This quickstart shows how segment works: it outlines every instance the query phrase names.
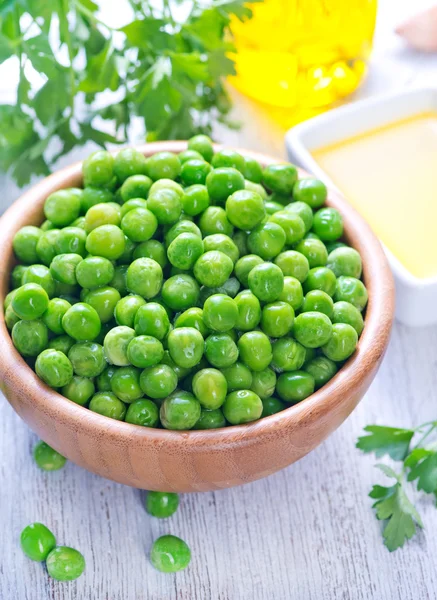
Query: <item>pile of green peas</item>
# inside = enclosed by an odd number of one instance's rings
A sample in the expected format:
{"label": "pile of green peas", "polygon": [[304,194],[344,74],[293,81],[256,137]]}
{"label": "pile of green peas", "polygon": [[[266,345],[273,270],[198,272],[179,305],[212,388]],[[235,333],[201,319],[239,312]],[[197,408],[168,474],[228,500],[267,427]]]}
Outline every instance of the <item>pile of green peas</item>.
{"label": "pile of green peas", "polygon": [[325,206],[327,190],[321,180],[299,177],[293,164],[274,164],[263,167],[255,160],[228,149],[214,151],[210,138],[200,135],[189,140],[187,149],[179,154],[160,152],[147,158],[135,149],[124,149],[114,156],[102,149],[90,155],[83,163],[83,188],[62,189],[49,195],[44,204],[45,220],[40,227],[27,226],[18,231],[12,243],[18,262],[11,273],[11,291],[5,299],[5,317],[14,345],[43,381],[68,399],[105,416],[138,425],[176,430],[209,429],[251,422],[299,403],[328,382],[355,350],[364,325],[362,313],[367,303],[367,290],[361,279],[362,265],[359,253],[344,242],[342,215],[334,208]]}

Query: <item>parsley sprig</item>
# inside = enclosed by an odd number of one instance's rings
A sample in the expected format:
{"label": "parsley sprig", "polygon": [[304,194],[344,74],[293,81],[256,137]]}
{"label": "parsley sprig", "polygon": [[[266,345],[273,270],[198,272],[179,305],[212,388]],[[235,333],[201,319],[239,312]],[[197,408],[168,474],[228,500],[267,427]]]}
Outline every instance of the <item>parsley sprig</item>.
{"label": "parsley sprig", "polygon": [[[229,27],[232,16],[244,21],[251,17],[251,11],[246,5],[247,0],[163,0],[156,2],[145,0],[118,0],[120,14],[131,14],[131,22],[118,29],[108,26],[99,15],[99,5],[103,6],[103,0],[0,0],[0,64],[13,56],[19,78],[15,104],[0,104],[0,170],[9,171],[20,185],[27,184],[33,175],[46,175],[60,157],[90,140],[103,147],[108,143],[126,142],[133,118],[140,124],[148,140],[167,139],[186,139],[197,133],[210,134],[215,121],[231,127],[235,124],[228,118],[231,102],[224,86],[224,77],[235,74],[234,63],[230,56],[235,50],[230,40]],[[40,75],[40,84],[33,86],[29,74],[33,70]]]}
{"label": "parsley sprig", "polygon": [[405,429],[373,425],[368,426],[364,429],[368,434],[358,439],[356,446],[365,453],[374,453],[376,457],[389,456],[393,461],[401,463],[401,468],[397,471],[385,464],[376,465],[386,476],[393,480],[393,484],[389,486],[374,485],[368,496],[375,500],[373,505],[377,519],[384,521],[383,533],[384,543],[389,550],[393,551],[403,546],[405,542],[416,534],[417,527],[424,528],[420,515],[408,495],[408,482],[414,482],[418,491],[423,491],[428,494],[433,494],[437,501],[437,442],[425,445],[426,441],[435,437],[437,430],[437,420],[423,424],[414,429]]}

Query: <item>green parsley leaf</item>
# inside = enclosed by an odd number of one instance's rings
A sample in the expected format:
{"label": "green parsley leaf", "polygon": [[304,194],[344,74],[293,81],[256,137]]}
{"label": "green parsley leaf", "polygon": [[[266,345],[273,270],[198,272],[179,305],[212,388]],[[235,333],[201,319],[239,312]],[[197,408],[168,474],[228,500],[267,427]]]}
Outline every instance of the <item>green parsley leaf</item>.
{"label": "green parsley leaf", "polygon": [[57,63],[49,42],[48,35],[42,33],[23,42],[23,47],[29,59],[32,63],[32,65],[37,71],[41,72],[50,78],[56,76],[57,67]]}
{"label": "green parsley leaf", "polygon": [[405,460],[405,466],[410,469],[407,477],[408,481],[413,481],[417,479],[417,489],[425,491],[427,493],[437,493],[437,452],[432,450],[422,448],[418,448],[413,450]]}
{"label": "green parsley leaf", "polygon": [[404,460],[408,453],[410,442],[415,432],[414,430],[374,425],[371,425],[364,428],[364,431],[369,432],[369,435],[360,437],[357,442],[356,447],[366,453],[373,452],[378,457],[388,455],[394,460]]}

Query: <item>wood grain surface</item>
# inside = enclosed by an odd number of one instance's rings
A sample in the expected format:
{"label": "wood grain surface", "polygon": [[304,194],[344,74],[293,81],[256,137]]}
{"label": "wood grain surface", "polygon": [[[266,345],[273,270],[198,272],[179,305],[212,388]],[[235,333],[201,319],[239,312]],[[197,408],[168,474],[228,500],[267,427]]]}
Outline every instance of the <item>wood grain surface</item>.
{"label": "wood grain surface", "polygon": [[[431,498],[419,499],[418,506],[426,528],[403,549],[390,554],[381,543],[380,526],[374,518],[367,494],[374,482],[384,483],[384,477],[373,467],[374,459],[358,452],[353,445],[367,423],[411,426],[437,417],[437,328],[411,329],[395,324],[387,354],[375,381],[354,413],[325,443],[301,461],[267,479],[229,490],[181,496],[180,510],[170,520],[151,519],[144,510],[141,492],[101,479],[69,463],[61,472],[44,474],[35,467],[30,454],[36,438],[5,401],[0,402],[0,600],[433,600],[437,597],[437,511]],[[406,0],[381,0],[380,22],[371,75],[359,95],[366,95],[437,81],[437,57],[406,51],[390,35],[395,9],[412,9],[420,3]],[[17,541],[23,526],[40,519],[54,530],[59,542],[77,547],[86,556],[87,572],[76,582],[59,584],[48,577],[43,566],[24,558]],[[219,136],[222,141],[279,156],[283,153],[283,131],[246,99],[238,99],[237,116],[246,122],[243,131]],[[193,560],[188,570],[171,576],[153,570],[146,556],[154,539],[165,532],[181,536],[191,545]],[[13,186],[2,182],[2,208],[18,195]]]}

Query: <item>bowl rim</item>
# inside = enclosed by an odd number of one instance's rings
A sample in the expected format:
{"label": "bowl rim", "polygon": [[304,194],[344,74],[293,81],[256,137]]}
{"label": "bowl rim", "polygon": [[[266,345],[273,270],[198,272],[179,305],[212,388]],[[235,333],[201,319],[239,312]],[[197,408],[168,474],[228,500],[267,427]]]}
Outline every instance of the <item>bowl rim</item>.
{"label": "bowl rim", "polygon": [[[112,419],[91,411],[69,400],[46,385],[27,364],[13,345],[11,336],[5,325],[3,303],[8,292],[10,271],[15,261],[12,248],[12,238],[21,226],[42,222],[40,216],[45,198],[56,189],[81,185],[81,160],[52,174],[32,187],[10,206],[0,219],[0,256],[4,257],[0,274],[0,377],[3,389],[13,389],[32,397],[33,408],[41,410],[48,418],[60,418],[86,433],[92,433],[99,429],[119,443],[121,438],[127,443],[133,440],[140,445],[147,443],[157,444],[164,443],[177,447],[189,445],[219,449],[237,442],[241,444],[260,437],[276,434],[278,429],[293,430],[310,419],[317,418],[323,419],[333,412],[342,413],[342,403],[353,394],[356,387],[371,376],[383,355],[389,339],[394,313],[394,283],[387,259],[380,243],[362,217],[336,192],[328,188],[327,205],[339,209],[343,217],[345,228],[345,238],[360,252],[363,263],[363,277],[369,292],[369,301],[366,309],[365,326],[356,351],[329,382],[303,401],[280,412],[251,423],[230,426],[218,429],[178,431],[144,427]],[[187,148],[187,141],[167,141],[150,143],[134,147],[147,156],[162,151],[181,152]],[[236,149],[246,156],[254,158],[264,165],[281,162],[285,162],[260,153],[242,149]],[[309,172],[299,169],[299,176],[309,177]],[[215,143],[216,150],[224,146]]]}

